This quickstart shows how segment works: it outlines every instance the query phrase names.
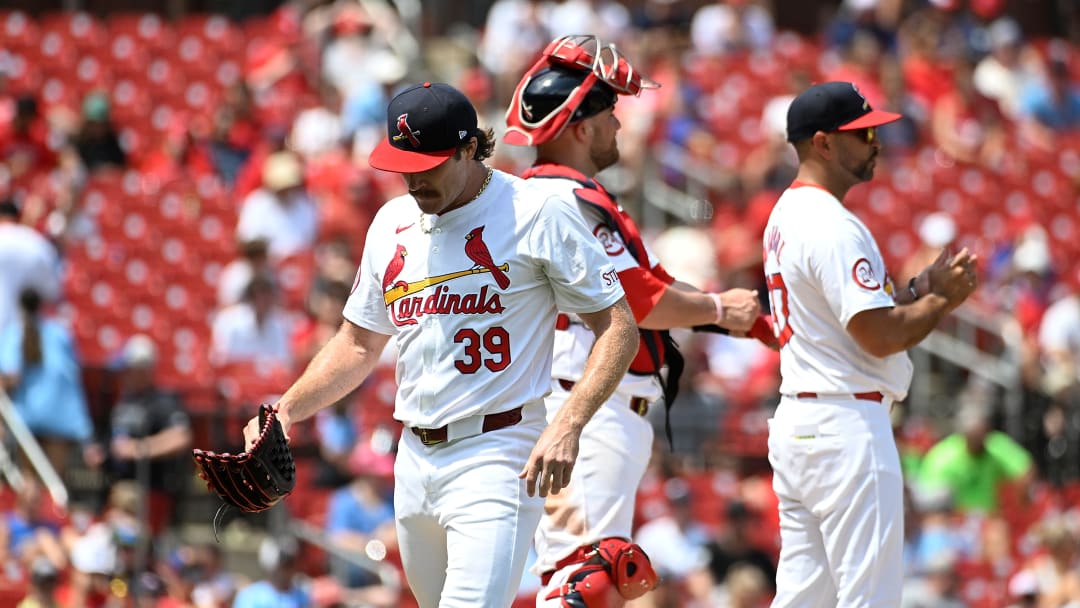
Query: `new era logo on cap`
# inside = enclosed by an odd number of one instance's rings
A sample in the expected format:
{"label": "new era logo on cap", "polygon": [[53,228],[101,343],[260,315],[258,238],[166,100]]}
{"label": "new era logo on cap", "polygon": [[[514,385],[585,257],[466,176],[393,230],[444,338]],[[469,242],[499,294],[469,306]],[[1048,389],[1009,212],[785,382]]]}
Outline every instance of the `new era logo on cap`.
{"label": "new era logo on cap", "polygon": [[787,129],[788,141],[795,142],[810,138],[818,131],[829,132],[841,130],[853,130],[885,124],[901,118],[900,114],[872,109],[869,103],[852,83],[836,81],[814,85],[795,98],[789,108],[787,116]]}
{"label": "new era logo on cap", "polygon": [[439,165],[452,155],[477,129],[477,114],[471,103],[460,91],[445,83],[425,83],[408,88],[394,97],[387,109],[387,138],[378,144],[369,157],[369,163],[373,168],[400,173],[415,173],[429,170]]}

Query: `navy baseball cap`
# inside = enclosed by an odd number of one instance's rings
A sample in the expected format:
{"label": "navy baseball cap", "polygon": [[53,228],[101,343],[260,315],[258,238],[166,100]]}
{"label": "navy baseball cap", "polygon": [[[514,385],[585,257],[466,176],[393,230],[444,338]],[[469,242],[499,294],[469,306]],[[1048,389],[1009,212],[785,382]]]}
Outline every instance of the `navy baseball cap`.
{"label": "navy baseball cap", "polygon": [[476,134],[478,120],[475,109],[465,95],[448,84],[426,82],[404,90],[392,99],[387,108],[387,138],[378,144],[369,157],[369,164],[376,169],[399,173],[415,173],[429,170],[445,162],[463,143]]}
{"label": "navy baseball cap", "polygon": [[787,115],[787,140],[794,143],[811,137],[818,131],[827,132],[849,130],[854,130],[882,125],[900,119],[901,115],[896,113],[874,110],[853,83],[836,81],[814,85],[796,97],[789,107]]}

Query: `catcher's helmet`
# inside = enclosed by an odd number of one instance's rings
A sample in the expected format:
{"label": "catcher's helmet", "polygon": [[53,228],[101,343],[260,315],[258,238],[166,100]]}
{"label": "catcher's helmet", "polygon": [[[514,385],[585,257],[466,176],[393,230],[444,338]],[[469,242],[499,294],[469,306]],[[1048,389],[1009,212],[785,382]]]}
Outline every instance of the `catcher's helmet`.
{"label": "catcher's helmet", "polygon": [[[554,66],[541,71],[534,76],[522,92],[522,114],[531,121],[540,121],[569,101],[576,88],[582,85],[589,73],[560,66]],[[593,116],[615,105],[618,96],[612,87],[601,81],[596,81],[567,121],[571,123]]]}
{"label": "catcher's helmet", "polygon": [[564,36],[550,43],[541,57],[518,83],[506,115],[507,130],[503,137],[504,142],[514,145],[536,145],[550,141],[559,136],[568,124],[597,114],[613,106],[618,95],[638,95],[642,89],[660,86],[639,73],[619,52],[613,45],[602,43],[592,35]]}

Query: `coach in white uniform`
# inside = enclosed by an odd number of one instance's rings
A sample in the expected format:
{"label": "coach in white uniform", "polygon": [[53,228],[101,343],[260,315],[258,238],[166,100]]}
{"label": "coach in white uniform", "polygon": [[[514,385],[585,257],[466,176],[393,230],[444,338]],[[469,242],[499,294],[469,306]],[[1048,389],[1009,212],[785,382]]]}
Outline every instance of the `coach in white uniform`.
{"label": "coach in white uniform", "polygon": [[[398,347],[396,417],[404,426],[395,467],[395,513],[402,559],[410,587],[422,608],[476,607],[507,608],[516,594],[534,530],[542,514],[543,498],[564,488],[569,481],[583,426],[613,391],[637,349],[637,333],[614,268],[571,204],[527,185],[523,180],[484,166],[494,144],[492,132],[478,129],[475,110],[464,96],[450,85],[425,83],[405,90],[388,107],[388,137],[370,155],[372,167],[403,174],[410,193],[386,202],[372,222],[352,294],[345,305],[343,326],[279,403],[285,428],[345,396],[370,373],[390,336],[396,336]],[[542,398],[548,392],[556,309],[576,312],[597,335],[584,375],[561,414],[547,426]],[[249,442],[257,435],[257,422],[244,429]]]}
{"label": "coach in white uniform", "polygon": [[788,139],[797,151],[800,163],[796,181],[783,194],[772,211],[763,239],[766,278],[781,356],[781,399],[769,427],[769,458],[774,470],[773,487],[779,499],[781,543],[774,607],[898,607],[903,573],[903,481],[889,416],[891,404],[906,397],[913,369],[905,351],[926,337],[943,317],[962,303],[976,286],[975,257],[965,249],[953,255],[946,251],[906,286],[894,287],[874,238],[863,223],[843,206],[842,199],[852,186],[871,179],[880,146],[875,127],[899,119],[897,114],[873,110],[851,82],[831,82],[813,86],[793,100],[787,116]]}

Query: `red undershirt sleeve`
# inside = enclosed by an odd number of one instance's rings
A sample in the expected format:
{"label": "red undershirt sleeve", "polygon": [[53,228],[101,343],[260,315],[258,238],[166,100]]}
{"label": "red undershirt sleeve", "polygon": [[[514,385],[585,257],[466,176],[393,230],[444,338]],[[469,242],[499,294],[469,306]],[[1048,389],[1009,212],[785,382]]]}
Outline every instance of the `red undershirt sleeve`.
{"label": "red undershirt sleeve", "polygon": [[618,272],[619,277],[625,291],[627,300],[637,322],[641,321],[650,313],[674,279],[669,276],[658,264],[652,269],[637,267],[629,268]]}

